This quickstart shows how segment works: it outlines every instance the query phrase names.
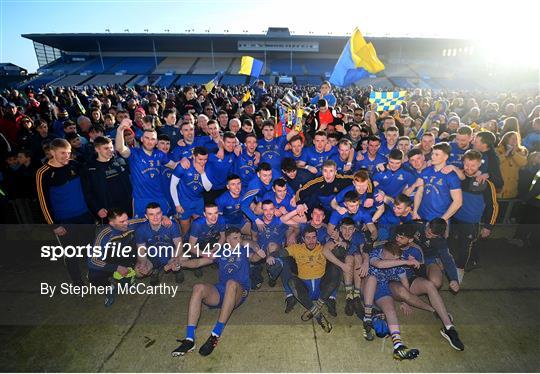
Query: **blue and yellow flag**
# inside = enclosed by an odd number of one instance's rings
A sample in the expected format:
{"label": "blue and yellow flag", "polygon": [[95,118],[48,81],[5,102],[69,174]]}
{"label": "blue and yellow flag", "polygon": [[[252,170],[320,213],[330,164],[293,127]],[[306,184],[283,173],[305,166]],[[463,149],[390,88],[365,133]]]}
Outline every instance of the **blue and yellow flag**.
{"label": "blue and yellow flag", "polygon": [[220,72],[210,81],[204,85],[205,88],[208,93],[210,93],[214,87],[218,84],[223,74],[224,73]]}
{"label": "blue and yellow flag", "polygon": [[263,62],[254,58],[250,56],[242,56],[240,70],[238,74],[246,75],[258,78],[261,73],[263,66]]}
{"label": "blue and yellow flag", "polygon": [[355,28],[351,37],[343,50],[330,78],[330,82],[338,86],[347,86],[370,74],[375,74],[385,69],[384,65],[377,56],[374,46],[370,43],[366,42],[358,28]]}
{"label": "blue and yellow flag", "polygon": [[395,110],[397,106],[401,104],[405,99],[407,91],[385,92],[375,92],[371,91],[369,101],[376,104],[376,111],[388,111]]}
{"label": "blue and yellow flag", "polygon": [[243,96],[241,101],[244,102],[246,102],[251,99],[251,90],[248,90]]}
{"label": "blue and yellow flag", "polygon": [[426,119],[418,131],[416,135],[416,139],[419,141],[422,139],[423,135],[427,132],[429,125],[429,121],[427,120]]}

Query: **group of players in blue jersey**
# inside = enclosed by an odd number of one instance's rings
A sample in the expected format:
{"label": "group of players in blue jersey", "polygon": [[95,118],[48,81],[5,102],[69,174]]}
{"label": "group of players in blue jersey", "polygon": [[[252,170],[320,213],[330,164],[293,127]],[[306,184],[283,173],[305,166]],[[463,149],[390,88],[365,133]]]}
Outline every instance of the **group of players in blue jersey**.
{"label": "group of players in blue jersey", "polygon": [[[347,135],[336,141],[326,130],[316,130],[311,139],[293,129],[277,136],[274,120],[263,121],[257,137],[252,119],[245,117],[240,127],[250,129],[240,142],[238,134],[226,129],[218,137],[204,134],[191,117],[180,124],[177,145],[151,127],[143,129],[139,148],[126,145],[124,135],[133,125],[127,117],[118,126],[114,142],[116,153],[127,161],[133,190],[133,212],[123,208],[108,207],[106,217],[108,223],[98,234],[96,246],[111,242],[132,243],[138,254],[125,258],[89,258],[89,280],[99,284],[109,284],[112,276],[122,282],[132,281],[131,274],[150,278],[152,285],[159,284],[162,272],[174,272],[177,283],[185,281],[184,269],[200,269],[216,263],[220,275],[217,284],[198,283],[194,286],[188,309],[187,333],[172,354],[179,357],[195,349],[196,328],[203,304],[220,310],[217,322],[208,339],[200,348],[200,354],[209,355],[214,350],[233,311],[245,302],[250,291],[261,288],[265,273],[272,288],[280,281],[285,299],[285,313],[290,313],[298,302],[303,306],[302,320],[315,319],[324,331],[330,332],[333,326],[324,313],[337,316],[338,289],[343,282],[345,291],[344,310],[346,315],[359,317],[366,341],[372,341],[376,335],[392,337],[394,359],[415,359],[420,352],[403,344],[394,301],[399,301],[401,310],[409,311],[412,306],[433,313],[442,323],[441,334],[454,349],[462,351],[464,347],[439,291],[447,277],[451,292],[459,292],[467,263],[473,254],[476,234],[482,224],[482,237],[488,236],[497,215],[496,189],[484,169],[484,155],[472,145],[489,141],[489,136],[481,135],[473,142],[472,130],[466,126],[460,133],[468,136],[467,143],[439,142],[435,144],[401,147],[392,117],[387,118],[379,132],[365,139],[365,150],[355,146]],[[56,139],[51,146],[53,158],[51,168],[62,168],[71,164],[61,156],[70,152],[70,144]],[[152,257],[149,249],[167,245],[181,249]],[[103,137],[96,141],[96,152],[113,142]],[[113,305],[116,296],[114,292],[106,296],[106,306]],[[457,238],[453,250],[457,262],[450,253],[449,238]],[[45,198],[45,207],[54,214],[55,207]],[[325,99],[319,99],[319,108],[327,106]],[[205,126],[218,126],[211,119]],[[194,276],[203,276],[200,270]]]}

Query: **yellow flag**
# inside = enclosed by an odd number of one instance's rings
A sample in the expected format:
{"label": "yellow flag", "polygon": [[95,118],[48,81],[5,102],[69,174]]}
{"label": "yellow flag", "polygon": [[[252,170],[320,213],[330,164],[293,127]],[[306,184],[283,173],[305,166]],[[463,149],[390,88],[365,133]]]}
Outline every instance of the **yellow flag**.
{"label": "yellow flag", "polygon": [[366,70],[370,73],[374,74],[381,71],[385,68],[384,64],[380,61],[377,55],[374,47],[371,43],[367,43],[363,37],[359,29],[355,28],[351,37],[351,41],[350,45],[351,51],[351,56],[355,66],[364,68]]}

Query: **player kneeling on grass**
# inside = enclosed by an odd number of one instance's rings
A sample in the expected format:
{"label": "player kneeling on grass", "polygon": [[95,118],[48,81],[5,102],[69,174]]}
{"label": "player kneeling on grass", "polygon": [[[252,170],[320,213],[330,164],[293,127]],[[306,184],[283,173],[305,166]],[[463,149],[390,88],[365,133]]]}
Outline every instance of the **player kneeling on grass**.
{"label": "player kneeling on grass", "polygon": [[172,356],[181,356],[195,349],[195,331],[201,312],[201,307],[203,303],[210,308],[220,308],[218,320],[209,338],[200,348],[199,353],[204,356],[211,354],[218,342],[224,328],[234,309],[240,306],[247,298],[250,288],[250,268],[249,261],[258,261],[266,256],[264,251],[260,250],[254,242],[242,241],[240,229],[231,226],[225,232],[225,243],[220,251],[213,252],[210,256],[193,259],[180,259],[175,263],[166,266],[164,270],[175,270],[181,268],[194,268],[217,263],[219,268],[219,279],[217,284],[199,283],[194,285],[189,304],[187,331],[185,339],[179,340],[181,344],[172,352]]}
{"label": "player kneeling on grass", "polygon": [[[363,308],[361,304],[361,297],[360,293],[362,280],[367,274],[369,267],[369,259],[368,254],[363,251],[364,243],[364,234],[358,231],[352,218],[346,217],[340,221],[339,228],[336,239],[331,239],[325,244],[323,253],[327,260],[338,267],[342,270],[346,293],[346,299],[345,314],[351,317],[355,311],[359,318],[363,318]],[[335,294],[328,299],[327,305],[330,315],[337,316],[335,305]]]}
{"label": "player kneeling on grass", "polygon": [[412,257],[406,260],[400,259],[401,253],[400,247],[395,241],[390,241],[385,243],[383,247],[376,248],[370,254],[370,266],[368,275],[364,289],[364,311],[365,313],[363,323],[365,339],[369,341],[374,339],[373,325],[372,321],[373,307],[374,300],[385,314],[393,344],[393,356],[395,360],[414,359],[419,355],[418,349],[409,349],[402,342],[400,332],[400,327],[397,316],[391,291],[389,285],[390,281],[394,281],[399,280],[407,290],[409,286],[404,266],[412,266],[417,268],[421,265],[417,260]]}

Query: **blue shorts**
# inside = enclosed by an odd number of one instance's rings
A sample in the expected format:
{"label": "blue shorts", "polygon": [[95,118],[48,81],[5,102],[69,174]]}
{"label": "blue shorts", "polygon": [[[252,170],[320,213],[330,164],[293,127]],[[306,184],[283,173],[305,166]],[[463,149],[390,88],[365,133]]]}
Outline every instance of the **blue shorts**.
{"label": "blue shorts", "polygon": [[181,220],[188,220],[194,215],[202,216],[204,211],[204,200],[201,196],[201,198],[195,200],[185,201],[180,201],[181,205],[184,210],[184,211],[180,217]]}
{"label": "blue shorts", "polygon": [[390,289],[389,284],[388,282],[377,282],[377,286],[376,291],[374,296],[374,300],[376,301],[383,297],[388,296],[392,297],[392,293]]}
{"label": "blue shorts", "polygon": [[428,257],[424,258],[424,263],[426,267],[433,264],[438,264],[440,263],[437,257]]}
{"label": "blue shorts", "polygon": [[302,280],[308,289],[311,300],[318,300],[320,296],[320,288],[321,278],[317,278],[315,279],[304,279]]}
{"label": "blue shorts", "polygon": [[134,218],[145,218],[146,208],[149,203],[154,202],[158,203],[160,206],[164,215],[165,215],[169,212],[170,208],[166,198],[134,198],[133,201]]}
{"label": "blue shorts", "polygon": [[176,213],[174,201],[173,202],[172,198],[167,197],[167,199],[166,199],[168,203],[169,208],[167,212],[162,212],[165,214],[170,217],[174,216]]}
{"label": "blue shorts", "polygon": [[[211,305],[205,304],[206,305],[211,309],[221,308],[225,294],[226,286],[226,284],[222,283],[218,283],[213,286],[217,289],[220,297],[219,303],[215,305]],[[245,285],[239,284],[243,287],[242,295],[241,299],[238,305],[235,306],[235,309],[242,305],[244,303],[248,296],[250,287],[246,287]]]}

